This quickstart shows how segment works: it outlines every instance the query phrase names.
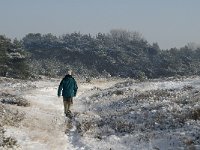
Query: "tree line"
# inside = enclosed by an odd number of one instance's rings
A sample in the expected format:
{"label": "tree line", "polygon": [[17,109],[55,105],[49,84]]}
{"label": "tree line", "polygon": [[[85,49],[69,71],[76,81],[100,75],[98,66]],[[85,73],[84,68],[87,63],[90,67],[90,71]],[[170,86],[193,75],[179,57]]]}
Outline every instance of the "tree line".
{"label": "tree line", "polygon": [[[62,35],[58,37],[52,34],[28,33],[23,39],[19,41],[16,38],[13,42],[4,36],[0,37],[1,42],[0,49],[1,53],[0,58],[1,76],[20,74],[28,75],[27,71],[29,67],[29,76],[35,76],[39,74],[50,76],[64,75],[66,69],[69,68],[73,69],[77,74],[85,76],[93,76],[106,75],[137,78],[154,78],[175,76],[179,75],[183,76],[196,75],[200,75],[200,48],[195,47],[190,44],[178,49],[174,48],[163,50],[160,49],[157,43],[150,44],[147,40],[144,39],[140,33],[123,30],[112,30],[108,33],[99,33],[94,36],[87,34],[83,34],[76,32]],[[9,56],[14,55],[19,57],[14,58]],[[20,64],[14,62],[22,62]],[[27,57],[29,60],[27,63]],[[13,62],[16,65],[12,65]],[[22,69],[22,72],[18,71]],[[19,67],[15,68],[18,65]]]}
{"label": "tree line", "polygon": [[6,77],[23,78],[28,78],[30,74],[29,73],[29,67],[27,64],[28,53],[23,49],[23,44],[19,41],[16,39],[15,38],[12,42],[11,39],[7,38],[3,35],[0,35],[0,76]]}

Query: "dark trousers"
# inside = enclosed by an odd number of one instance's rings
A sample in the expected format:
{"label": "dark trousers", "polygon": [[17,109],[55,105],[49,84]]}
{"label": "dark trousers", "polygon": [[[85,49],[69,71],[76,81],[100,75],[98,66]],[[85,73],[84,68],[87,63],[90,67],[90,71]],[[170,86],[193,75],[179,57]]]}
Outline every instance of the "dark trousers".
{"label": "dark trousers", "polygon": [[73,98],[72,97],[68,98],[63,97],[64,111],[64,113],[68,113],[70,110],[70,108],[73,103]]}

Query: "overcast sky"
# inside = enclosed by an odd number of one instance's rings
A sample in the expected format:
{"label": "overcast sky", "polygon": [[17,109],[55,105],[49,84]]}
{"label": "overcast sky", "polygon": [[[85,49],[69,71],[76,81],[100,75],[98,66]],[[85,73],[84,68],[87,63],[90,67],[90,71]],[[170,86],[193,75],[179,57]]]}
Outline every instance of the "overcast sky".
{"label": "overcast sky", "polygon": [[157,42],[162,49],[168,49],[174,47],[180,48],[190,42],[200,43],[200,0],[0,0],[0,34],[3,34],[10,38],[15,38],[13,37],[21,38],[30,33],[52,33],[55,35],[61,35],[65,33],[79,32],[82,33],[90,33],[94,35],[99,32],[107,33],[112,29],[123,29],[131,31],[139,31],[149,43]]}

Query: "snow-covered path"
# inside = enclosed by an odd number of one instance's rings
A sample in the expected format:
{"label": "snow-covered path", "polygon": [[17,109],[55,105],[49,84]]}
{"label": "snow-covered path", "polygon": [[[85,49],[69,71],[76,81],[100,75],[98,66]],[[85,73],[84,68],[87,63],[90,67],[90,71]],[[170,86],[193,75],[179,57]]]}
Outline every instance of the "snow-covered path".
{"label": "snow-covered path", "polygon": [[20,128],[10,128],[6,131],[13,136],[18,140],[18,144],[20,145],[22,149],[32,150],[39,149],[67,149],[71,145],[67,143],[66,137],[64,133],[64,118],[62,112],[62,101],[56,97],[56,89],[57,87],[56,82],[46,81],[34,82],[37,88],[33,90],[27,91],[23,93],[25,98],[31,102],[31,107],[19,108],[26,113],[25,118],[21,123]]}
{"label": "snow-covered path", "polygon": [[[62,97],[58,98],[57,95],[57,89],[59,84],[59,80],[52,80],[50,81],[46,80],[44,81],[38,81],[34,83],[37,88],[32,90],[26,91],[23,93],[23,97],[31,103],[31,107],[23,107],[19,109],[25,113],[25,119],[21,122],[21,126],[16,128],[17,127],[8,127],[6,134],[9,136],[15,137],[17,139],[18,143],[23,150],[34,150],[38,149],[43,150],[72,150],[74,149],[79,150],[84,149],[88,149],[87,146],[82,143],[81,137],[78,133],[76,127],[76,121],[74,120],[72,124],[73,126],[71,130],[70,129],[66,135],[65,133],[66,127],[68,123],[67,122],[63,112],[63,106]],[[84,96],[87,90],[89,90],[95,86],[91,84],[86,84],[82,83],[84,84],[79,84],[78,97],[74,98],[74,102],[72,110],[79,114],[84,112],[86,108],[82,103],[81,99],[83,94]],[[99,86],[103,88],[104,87],[110,87],[113,83],[110,84],[106,83],[100,83]]]}
{"label": "snow-covered path", "polygon": [[[89,132],[83,136],[79,133],[78,128],[80,122],[83,123],[81,119],[85,119],[89,122],[93,119],[97,119],[101,116],[95,112],[96,108],[100,108],[104,105],[109,106],[109,104],[120,104],[119,106],[123,108],[123,104],[117,102],[123,98],[127,98],[127,95],[120,95],[112,94],[112,92],[120,91],[131,92],[128,94],[134,98],[134,94],[139,94],[150,90],[173,89],[181,89],[185,86],[191,86],[198,91],[200,90],[200,77],[196,78],[190,78],[182,80],[159,81],[137,82],[130,80],[125,81],[120,79],[114,80],[103,80],[94,81],[91,83],[78,82],[79,87],[77,96],[74,100],[72,111],[77,116],[72,122],[72,126],[69,130],[68,124],[63,112],[63,105],[62,98],[57,98],[57,88],[60,81],[56,79],[37,81],[32,84],[36,84],[36,88],[22,93],[22,96],[31,103],[31,107],[18,107],[19,110],[25,113],[25,118],[21,123],[20,127],[7,127],[6,132],[7,135],[16,138],[20,147],[19,149],[26,150],[86,150],[94,150],[98,149],[102,150],[113,149],[127,150],[138,149],[153,149],[159,147],[159,149],[167,149],[170,145],[172,149],[182,144],[177,136],[172,136],[170,133],[161,131],[149,133],[141,132],[140,131],[144,124],[138,124],[134,130],[134,134],[127,133],[119,136],[112,129],[111,131],[109,126],[103,125],[100,131],[111,132],[114,132],[106,138],[106,136],[94,138]],[[143,116],[141,110],[140,105],[136,105],[133,102],[133,107],[135,111],[130,111],[131,116],[135,115],[139,117]],[[147,137],[146,135],[153,137],[146,142],[137,140],[143,137]],[[91,111],[88,111],[88,106],[84,105],[91,101],[94,107]],[[166,100],[159,103],[166,107],[165,103],[169,103]],[[132,120],[133,124],[137,125],[137,120]],[[151,113],[151,105],[148,106],[150,115]],[[141,105],[146,107],[146,103],[144,106],[140,100]],[[128,97],[130,102],[132,97]],[[199,127],[198,120],[197,122],[197,127]],[[102,96],[103,94],[107,94],[107,96]],[[152,110],[154,114],[156,110]],[[162,136],[164,132],[166,136]],[[110,106],[117,107],[117,106],[111,105]],[[158,137],[154,138],[156,134]],[[112,114],[109,110],[108,113]]]}

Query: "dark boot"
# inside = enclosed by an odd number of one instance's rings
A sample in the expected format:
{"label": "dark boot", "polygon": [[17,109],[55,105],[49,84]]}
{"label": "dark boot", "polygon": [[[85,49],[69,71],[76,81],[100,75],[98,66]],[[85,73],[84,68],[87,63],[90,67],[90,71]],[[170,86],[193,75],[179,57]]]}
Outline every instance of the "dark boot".
{"label": "dark boot", "polygon": [[72,118],[72,114],[70,110],[68,110],[66,114],[65,113],[66,117]]}

